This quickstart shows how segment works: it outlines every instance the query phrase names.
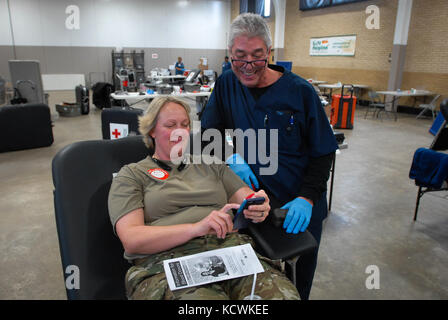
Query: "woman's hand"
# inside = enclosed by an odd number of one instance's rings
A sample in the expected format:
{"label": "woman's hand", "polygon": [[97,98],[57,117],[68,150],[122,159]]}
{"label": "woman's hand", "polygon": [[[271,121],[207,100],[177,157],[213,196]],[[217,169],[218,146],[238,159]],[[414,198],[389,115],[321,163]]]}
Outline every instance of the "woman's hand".
{"label": "woman's hand", "polygon": [[193,224],[193,228],[195,228],[195,233],[197,237],[199,237],[208,234],[216,234],[217,237],[224,239],[227,233],[234,232],[233,227],[232,217],[227,212],[231,209],[238,209],[240,204],[229,203],[219,210],[214,210],[206,217],[197,223]]}
{"label": "woman's hand", "polygon": [[250,219],[255,223],[263,222],[269,214],[270,208],[271,208],[269,204],[269,199],[264,190],[259,190],[259,191],[255,193],[252,197],[253,198],[258,197],[262,197],[266,199],[264,203],[259,205],[252,205],[243,211],[244,214],[247,219]]}

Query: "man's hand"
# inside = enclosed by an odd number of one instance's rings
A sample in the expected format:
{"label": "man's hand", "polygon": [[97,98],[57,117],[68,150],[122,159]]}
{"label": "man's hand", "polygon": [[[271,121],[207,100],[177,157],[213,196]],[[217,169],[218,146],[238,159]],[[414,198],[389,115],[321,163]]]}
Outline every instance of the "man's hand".
{"label": "man's hand", "polygon": [[304,198],[299,197],[289,202],[280,209],[288,209],[288,212],[284,221],[283,227],[287,233],[292,233],[297,234],[300,230],[300,232],[304,232],[308,226],[311,218],[312,210],[313,206],[312,201]]}
{"label": "man's hand", "polygon": [[259,188],[259,184],[257,179],[255,175],[252,171],[250,167],[245,161],[239,154],[235,153],[226,160],[226,164],[228,164],[232,171],[240,177],[248,186],[254,190]]}

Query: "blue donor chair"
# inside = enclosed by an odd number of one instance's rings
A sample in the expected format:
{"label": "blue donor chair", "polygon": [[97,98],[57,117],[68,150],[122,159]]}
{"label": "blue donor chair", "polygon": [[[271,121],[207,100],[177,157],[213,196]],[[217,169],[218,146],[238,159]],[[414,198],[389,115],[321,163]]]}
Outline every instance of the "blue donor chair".
{"label": "blue donor chair", "polygon": [[416,221],[421,197],[426,193],[440,191],[448,190],[448,154],[440,152],[438,152],[448,150],[448,129],[447,125],[448,113],[448,99],[445,99],[440,105],[440,111],[444,118],[443,122],[437,132],[429,149],[425,148],[420,148],[416,150],[409,175],[410,178],[415,180],[415,183],[418,187],[415,211],[413,220]]}

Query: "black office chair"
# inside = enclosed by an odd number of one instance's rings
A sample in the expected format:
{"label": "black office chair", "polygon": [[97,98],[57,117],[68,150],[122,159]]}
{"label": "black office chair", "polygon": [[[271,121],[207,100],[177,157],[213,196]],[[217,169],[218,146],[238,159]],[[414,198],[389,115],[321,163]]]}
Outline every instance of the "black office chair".
{"label": "black office chair", "polygon": [[148,155],[148,150],[143,143],[141,137],[135,136],[116,140],[83,141],[74,143],[65,147],[57,153],[52,162],[52,169],[54,188],[54,203],[59,242],[64,275],[67,266],[74,265],[78,267],[80,272],[80,284],[79,289],[67,289],[67,299],[125,299],[124,276],[130,265],[123,257],[123,247],[118,238],[113,234],[108,212],[107,201],[113,173],[118,172],[123,165],[141,160]]}
{"label": "black office chair", "polygon": [[47,104],[35,103],[26,103],[28,104],[10,105],[4,106],[0,108],[0,126],[1,130],[0,145],[0,152],[4,152],[22,150],[34,148],[46,147],[52,145],[54,141],[50,109]]}
{"label": "black office chair", "polygon": [[[445,119],[441,125],[434,138],[429,149],[436,151],[441,151],[448,150],[448,126],[447,128],[448,120],[448,99],[446,99],[441,102],[440,107],[440,111]],[[419,187],[417,194],[416,204],[413,221],[416,221],[420,202],[421,197],[426,193],[431,192],[444,191],[448,190],[448,184],[446,180],[440,187],[430,186],[414,177],[415,173],[413,170],[415,164],[413,163],[410,173],[410,178],[415,178],[415,184]],[[416,160],[414,155],[414,161]]]}
{"label": "black office chair", "polygon": [[[107,206],[108,195],[113,175],[125,164],[136,162],[146,157],[149,153],[140,136],[132,136],[115,140],[100,140],[76,142],[61,149],[52,161],[55,212],[63,271],[66,278],[71,275],[65,273],[68,266],[73,265],[78,266],[80,273],[80,282],[79,289],[66,289],[68,299],[125,299],[124,276],[131,265],[123,258],[123,248],[119,239],[113,233]],[[317,247],[316,241],[308,231],[297,235],[286,234],[282,229],[275,228],[268,222],[252,225],[250,229],[257,246],[256,250],[273,259],[289,259],[313,250]]]}
{"label": "black office chair", "polygon": [[139,135],[138,124],[138,117],[144,114],[143,110],[130,107],[112,107],[107,109],[103,109],[101,113],[102,133],[103,139],[110,139],[114,138],[110,135],[114,135],[115,139],[122,138],[121,134],[123,134],[116,129],[116,124],[124,125],[127,129],[128,133],[124,136],[131,135]]}

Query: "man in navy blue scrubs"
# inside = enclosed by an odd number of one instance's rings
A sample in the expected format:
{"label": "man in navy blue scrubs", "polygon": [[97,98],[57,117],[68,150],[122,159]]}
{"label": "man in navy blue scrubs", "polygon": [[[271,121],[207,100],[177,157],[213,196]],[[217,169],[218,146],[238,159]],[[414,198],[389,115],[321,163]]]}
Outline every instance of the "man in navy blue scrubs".
{"label": "man in navy blue scrubs", "polygon": [[222,64],[222,73],[224,73],[226,71],[231,69],[231,64],[229,60],[229,57],[227,56],[226,55],[225,60]]}
{"label": "man in navy blue scrubs", "polygon": [[182,58],[180,57],[178,57],[178,62],[176,62],[175,67],[175,75],[183,75],[184,71],[184,65],[182,61]]}
{"label": "man in navy blue scrubs", "polygon": [[[233,72],[226,72],[217,79],[212,94],[201,118],[202,129],[215,128],[220,130],[223,134],[226,129],[256,130],[257,134],[261,128],[270,132],[274,129],[278,130],[278,150],[271,149],[272,143],[262,147],[263,141],[257,141],[257,148],[266,148],[267,154],[278,152],[278,168],[274,174],[264,175],[260,174],[260,170],[264,165],[257,155],[257,161],[248,161],[248,145],[243,155],[233,153],[226,161],[235,173],[254,189],[262,188],[269,196],[272,209],[280,206],[289,210],[282,228],[288,233],[297,233],[309,230],[316,240],[320,242],[323,220],[327,215],[326,185],[337,144],[333,133],[318,96],[312,86],[305,80],[280,66],[268,65],[272,42],[269,28],[261,16],[248,13],[239,16],[232,23],[229,36],[229,47]],[[297,288],[303,300],[308,300],[317,263],[317,251],[301,257],[296,265]]]}

